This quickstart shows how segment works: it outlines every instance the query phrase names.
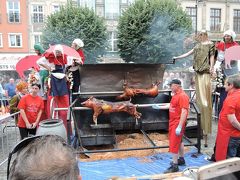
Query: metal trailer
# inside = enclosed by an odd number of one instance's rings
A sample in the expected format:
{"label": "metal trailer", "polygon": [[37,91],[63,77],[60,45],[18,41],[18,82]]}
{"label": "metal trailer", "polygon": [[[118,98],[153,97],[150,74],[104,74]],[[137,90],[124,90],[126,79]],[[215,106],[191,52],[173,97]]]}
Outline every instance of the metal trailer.
{"label": "metal trailer", "polygon": [[[141,132],[148,139],[152,146],[152,147],[147,146],[143,148],[120,149],[116,148],[111,150],[95,150],[89,151],[82,148],[80,149],[79,153],[90,153],[105,152],[118,151],[139,150],[159,148],[168,148],[168,146],[158,146],[152,141],[148,135],[148,131],[168,130],[168,109],[164,109],[156,110],[151,107],[154,104],[169,103],[171,98],[170,91],[161,91],[159,86],[159,95],[156,97],[137,96],[132,98],[131,102],[137,106],[137,109],[142,115],[137,124],[135,119],[124,112],[107,114],[103,114],[98,117],[98,125],[94,125],[92,118],[93,112],[90,108],[82,107],[81,103],[91,96],[108,101],[116,102],[116,96],[123,93],[123,82],[127,81],[130,87],[137,88],[147,88],[151,86],[151,84],[158,80],[162,81],[162,79],[165,67],[163,64],[90,64],[86,64],[80,68],[81,80],[80,91],[73,94],[78,96],[78,98],[74,100],[68,109],[68,121],[69,129],[72,120],[74,121],[75,129],[75,146],[94,146],[101,145],[116,144],[115,135],[120,132],[128,133],[137,132]],[[200,114],[198,108],[194,103],[190,103],[195,112],[194,116],[188,118],[197,122],[197,142],[195,143],[185,136],[187,142],[186,146],[197,146],[199,154],[200,152],[201,143]],[[55,112],[64,108],[54,108]]]}

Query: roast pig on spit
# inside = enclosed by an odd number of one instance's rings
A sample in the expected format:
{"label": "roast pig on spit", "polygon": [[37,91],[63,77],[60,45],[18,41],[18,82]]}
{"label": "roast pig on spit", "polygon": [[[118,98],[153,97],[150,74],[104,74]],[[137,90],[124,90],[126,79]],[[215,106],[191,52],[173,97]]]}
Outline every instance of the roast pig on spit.
{"label": "roast pig on spit", "polygon": [[81,103],[83,107],[84,106],[93,109],[94,113],[93,114],[93,120],[96,126],[97,124],[97,120],[98,116],[102,113],[104,114],[108,114],[114,112],[126,112],[135,118],[137,124],[137,120],[141,117],[142,114],[138,112],[137,111],[135,106],[129,101],[115,102],[111,102],[97,99],[93,97],[91,97],[85,101]]}
{"label": "roast pig on spit", "polygon": [[124,93],[116,97],[116,99],[121,100],[128,100],[137,95],[145,95],[151,97],[156,97],[158,94],[158,87],[161,82],[159,81],[158,81],[154,84],[152,84],[150,88],[144,89],[132,88],[128,87],[126,80],[123,85]]}

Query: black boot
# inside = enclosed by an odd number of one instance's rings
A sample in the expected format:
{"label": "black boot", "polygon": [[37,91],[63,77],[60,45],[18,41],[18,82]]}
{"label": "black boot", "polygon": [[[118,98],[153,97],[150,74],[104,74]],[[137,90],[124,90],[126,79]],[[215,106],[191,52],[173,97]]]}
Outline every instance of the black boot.
{"label": "black boot", "polygon": [[185,165],[185,161],[184,157],[179,157],[178,162],[179,167],[180,166],[184,166]]}
{"label": "black boot", "polygon": [[165,171],[164,170],[164,174],[167,173],[171,173],[180,171],[179,170],[178,166],[179,165],[172,163],[170,167]]}

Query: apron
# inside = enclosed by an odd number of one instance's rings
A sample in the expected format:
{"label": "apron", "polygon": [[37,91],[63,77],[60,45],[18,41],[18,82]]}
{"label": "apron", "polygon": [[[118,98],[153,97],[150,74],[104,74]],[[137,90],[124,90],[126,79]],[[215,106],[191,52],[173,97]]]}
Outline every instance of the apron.
{"label": "apron", "polygon": [[51,79],[51,96],[63,96],[68,94],[69,92],[68,93],[68,88],[65,76],[63,69],[58,67],[59,68],[56,68],[53,72],[52,70]]}

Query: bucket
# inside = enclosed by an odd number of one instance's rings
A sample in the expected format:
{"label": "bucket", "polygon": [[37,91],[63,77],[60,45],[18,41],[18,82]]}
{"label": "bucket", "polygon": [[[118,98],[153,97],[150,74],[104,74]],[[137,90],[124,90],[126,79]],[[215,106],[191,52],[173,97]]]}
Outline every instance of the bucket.
{"label": "bucket", "polygon": [[67,141],[67,134],[66,129],[63,123],[63,120],[59,119],[46,119],[48,120],[41,121],[39,124],[39,126],[37,130],[36,135],[56,135],[60,136]]}

